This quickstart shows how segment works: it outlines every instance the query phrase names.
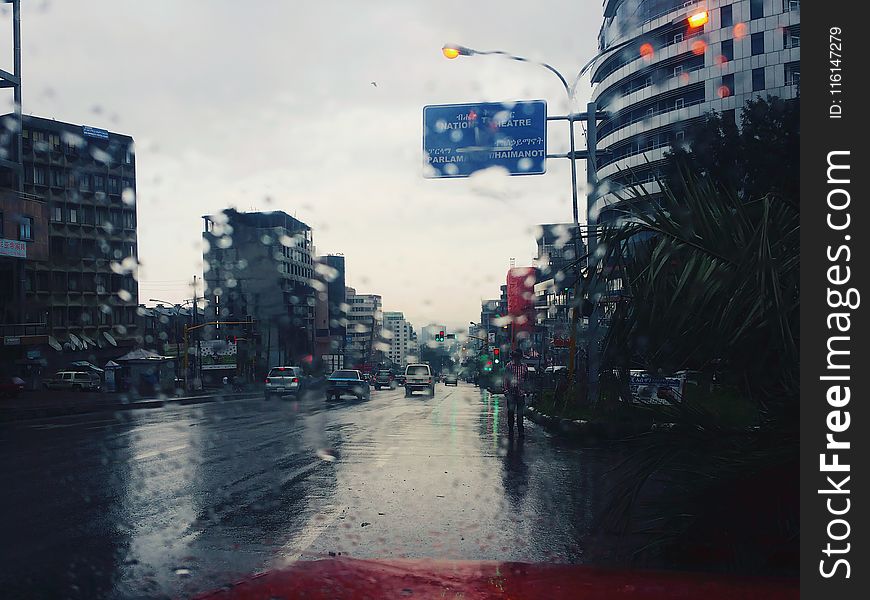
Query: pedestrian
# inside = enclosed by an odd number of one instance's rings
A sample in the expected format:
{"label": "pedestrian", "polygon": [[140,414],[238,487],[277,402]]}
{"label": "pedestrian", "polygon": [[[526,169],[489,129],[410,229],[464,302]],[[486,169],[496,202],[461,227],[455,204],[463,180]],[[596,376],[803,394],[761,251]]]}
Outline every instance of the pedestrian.
{"label": "pedestrian", "polygon": [[514,417],[516,413],[517,430],[520,437],[524,437],[524,427],[523,423],[525,406],[524,387],[528,372],[528,368],[522,361],[523,355],[521,350],[515,349],[511,356],[512,360],[505,365],[504,376],[504,392],[507,404],[509,435],[513,436],[514,422]]}

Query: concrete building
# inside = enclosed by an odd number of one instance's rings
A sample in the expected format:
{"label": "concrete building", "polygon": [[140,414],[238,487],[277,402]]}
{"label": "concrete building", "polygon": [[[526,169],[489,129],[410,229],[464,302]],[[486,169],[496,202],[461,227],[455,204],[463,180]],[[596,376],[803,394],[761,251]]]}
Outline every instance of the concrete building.
{"label": "concrete building", "polygon": [[[315,316],[316,297],[312,233],[308,225],[281,211],[243,213],[230,208],[216,215],[204,217],[204,262],[205,298],[209,305],[208,320],[225,321],[255,321],[256,369],[263,372],[272,366],[297,364],[314,350]],[[214,337],[218,332],[203,332]]]}
{"label": "concrete building", "polygon": [[391,333],[387,340],[390,345],[387,355],[391,362],[396,365],[402,367],[419,359],[419,350],[417,336],[411,324],[404,317],[403,312],[384,312],[384,329]]}
{"label": "concrete building", "polygon": [[384,318],[382,310],[382,299],[380,295],[372,294],[358,294],[354,288],[348,287],[346,292],[347,310],[347,331],[348,343],[345,351],[346,363],[351,364],[376,364],[382,362],[385,354],[383,349],[382,330],[384,323]]}
{"label": "concrete building", "polygon": [[317,287],[315,315],[316,322],[315,329],[315,337],[316,355],[321,356],[326,354],[335,355],[344,355],[347,338],[347,314],[348,306],[346,296],[346,290],[345,257],[341,255],[327,255],[315,257],[315,278],[318,282]]}
{"label": "concrete building", "polygon": [[593,95],[599,109],[610,114],[598,124],[598,148],[611,151],[598,159],[596,170],[600,185],[595,204],[602,222],[618,220],[619,194],[634,181],[642,183],[651,196],[660,191],[656,183],[666,152],[672,145],[685,143],[687,129],[712,110],[739,122],[739,112],[748,100],[769,95],[787,99],[798,98],[800,75],[800,0],[604,0],[604,23],[599,33],[599,52],[628,41],[624,48],[604,56],[594,66],[591,77],[595,87]]}
{"label": "concrete building", "polygon": [[[21,132],[22,180],[16,168],[0,168],[0,221],[3,239],[24,244],[24,254],[0,256],[0,292],[3,296],[0,323],[11,336],[15,325],[40,324],[45,338],[27,341],[44,347],[27,349],[19,339],[20,351],[46,358],[50,368],[58,361],[83,360],[98,361],[118,353],[116,346],[132,346],[138,342],[136,315],[138,300],[137,268],[138,264],[135,157],[132,137],[96,128],[25,115]],[[13,115],[0,116],[0,145],[17,144],[16,136],[7,135],[16,128]],[[62,357],[47,351],[46,341],[61,348]],[[13,154],[7,146],[4,154]]]}
{"label": "concrete building", "polygon": [[[575,245],[577,230],[572,223],[541,225],[536,239],[537,253],[533,263],[539,273],[534,287],[535,303],[535,317],[537,332],[533,345],[536,351],[542,355],[544,361],[562,364],[564,360],[564,340],[570,336],[570,318],[569,309],[573,297],[575,276],[574,265]],[[587,252],[581,239],[580,244],[581,253]]]}

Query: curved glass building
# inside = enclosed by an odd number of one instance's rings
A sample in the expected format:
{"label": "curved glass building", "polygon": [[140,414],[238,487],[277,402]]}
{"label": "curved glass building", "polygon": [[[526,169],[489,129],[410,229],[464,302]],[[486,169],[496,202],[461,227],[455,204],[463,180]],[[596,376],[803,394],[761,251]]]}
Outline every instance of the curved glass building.
{"label": "curved glass building", "polygon": [[620,190],[634,182],[641,182],[650,194],[660,190],[655,182],[667,148],[685,141],[687,128],[709,111],[716,111],[729,118],[739,119],[740,108],[751,98],[773,96],[789,99],[798,97],[800,70],[800,0],[604,0],[604,22],[599,33],[599,51],[606,53],[592,68],[593,98],[608,115],[598,125],[598,149],[609,149],[609,154],[598,158],[596,167],[599,185],[595,206],[602,224],[616,219]]}

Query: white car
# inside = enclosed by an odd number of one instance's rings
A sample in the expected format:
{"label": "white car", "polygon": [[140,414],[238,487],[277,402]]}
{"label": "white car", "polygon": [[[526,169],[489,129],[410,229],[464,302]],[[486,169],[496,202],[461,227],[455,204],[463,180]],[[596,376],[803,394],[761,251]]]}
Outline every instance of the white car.
{"label": "white car", "polygon": [[435,393],[435,381],[429,365],[424,363],[408,364],[405,370],[405,396],[408,397],[412,395],[414,390],[427,390],[430,397],[434,397]]}
{"label": "white car", "polygon": [[272,367],[265,380],[265,385],[264,396],[266,400],[275,395],[279,396],[290,395],[298,396],[299,392],[301,388],[303,375],[301,367],[289,366]]}

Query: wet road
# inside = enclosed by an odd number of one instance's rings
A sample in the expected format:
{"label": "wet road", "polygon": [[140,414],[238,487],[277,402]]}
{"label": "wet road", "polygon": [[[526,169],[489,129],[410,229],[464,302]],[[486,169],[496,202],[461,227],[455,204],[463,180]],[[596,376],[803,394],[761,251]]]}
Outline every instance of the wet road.
{"label": "wet road", "polygon": [[0,429],[0,459],[2,463],[0,586],[4,597],[176,597],[217,588],[252,573],[293,562],[339,554],[353,557],[474,559],[580,563],[590,561],[595,549],[589,533],[607,492],[602,481],[615,459],[608,451],[574,447],[527,421],[525,440],[508,440],[503,398],[463,383],[457,387],[438,385],[435,399],[419,395],[405,399],[403,389],[372,391],[371,401],[325,402],[320,396],[299,400],[240,400],[201,405],[87,415],[3,425]]}

